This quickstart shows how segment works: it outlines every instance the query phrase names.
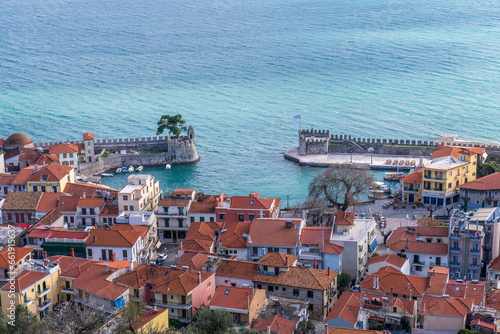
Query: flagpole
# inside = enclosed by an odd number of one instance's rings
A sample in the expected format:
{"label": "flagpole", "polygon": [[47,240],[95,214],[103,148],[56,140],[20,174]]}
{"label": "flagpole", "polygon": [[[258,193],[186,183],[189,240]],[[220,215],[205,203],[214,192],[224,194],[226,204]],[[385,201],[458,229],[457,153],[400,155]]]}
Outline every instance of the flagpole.
{"label": "flagpole", "polygon": [[301,133],[301,116],[300,114],[299,125],[299,130]]}

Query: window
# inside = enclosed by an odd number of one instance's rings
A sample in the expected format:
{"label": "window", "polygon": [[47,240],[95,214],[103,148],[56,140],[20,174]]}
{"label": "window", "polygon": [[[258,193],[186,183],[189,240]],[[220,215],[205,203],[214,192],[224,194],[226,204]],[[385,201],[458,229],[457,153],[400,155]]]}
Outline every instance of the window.
{"label": "window", "polygon": [[249,220],[252,221],[254,220],[255,216],[255,214],[249,214]]}
{"label": "window", "polygon": [[448,183],[448,188],[451,188],[452,187],[452,183]]}
{"label": "window", "polygon": [[193,223],[194,223],[195,219],[194,217],[190,217],[190,222]]}
{"label": "window", "polygon": [[171,235],[171,231],[164,231],[164,239],[171,239],[172,237]]}
{"label": "window", "polygon": [[396,313],[397,311],[397,307],[393,307],[393,313]]}
{"label": "window", "polygon": [[244,220],[244,214],[238,214],[238,221],[243,222]]}
{"label": "window", "polygon": [[52,192],[55,193],[57,192],[57,186],[52,186]]}
{"label": "window", "polygon": [[127,201],[128,200],[128,196],[126,195],[124,195],[123,198],[124,201]]}
{"label": "window", "polygon": [[64,153],[63,156],[63,158],[67,158],[67,153]]}
{"label": "window", "polygon": [[219,220],[223,220],[222,221],[225,219],[225,214],[223,213],[219,213]]}
{"label": "window", "polygon": [[169,227],[169,219],[165,219],[164,221],[165,227]]}
{"label": "window", "polygon": [[178,219],[178,227],[183,227],[183,219]]}
{"label": "window", "polygon": [[227,288],[224,294],[224,295],[228,295],[229,294],[229,290]]}
{"label": "window", "polygon": [[261,289],[262,288],[261,284],[257,284],[257,289]]}
{"label": "window", "polygon": [[271,292],[275,291],[274,290],[274,287],[271,285],[268,286],[268,291]]}
{"label": "window", "polygon": [[200,216],[200,222],[204,222],[205,220],[204,216]]}
{"label": "window", "polygon": [[310,290],[308,290],[307,293],[308,298],[313,298],[314,294],[314,292]]}
{"label": "window", "polygon": [[208,295],[207,300],[208,301],[212,300],[211,299],[211,295]]}
{"label": "window", "polygon": [[88,253],[88,257],[92,257],[92,248],[89,248],[87,249]]}
{"label": "window", "polygon": [[298,296],[299,294],[299,289],[293,289],[293,294],[294,296]]}
{"label": "window", "polygon": [[178,207],[179,215],[184,215],[184,208],[182,207]]}
{"label": "window", "polygon": [[254,204],[254,200],[251,200],[250,203],[250,205],[253,205]]}
{"label": "window", "polygon": [[282,291],[285,292],[286,290],[285,286],[284,288],[283,286]]}
{"label": "window", "polygon": [[130,211],[134,211],[134,207],[132,204],[129,208]]}
{"label": "window", "polygon": [[123,259],[127,259],[128,256],[127,251],[128,250],[123,250]]}
{"label": "window", "polygon": [[215,218],[214,217],[210,217],[210,222],[214,222],[215,220]]}
{"label": "window", "polygon": [[207,288],[209,288],[211,286],[211,282],[208,282],[207,284]]}
{"label": "window", "polygon": [[33,186],[33,192],[37,192],[38,191],[38,187],[37,186]]}

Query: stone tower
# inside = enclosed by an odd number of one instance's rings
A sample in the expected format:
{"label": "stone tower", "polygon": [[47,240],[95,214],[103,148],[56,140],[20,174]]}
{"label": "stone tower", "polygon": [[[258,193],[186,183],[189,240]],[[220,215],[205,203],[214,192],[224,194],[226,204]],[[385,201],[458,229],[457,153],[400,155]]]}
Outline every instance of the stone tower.
{"label": "stone tower", "polygon": [[85,163],[91,163],[95,162],[94,145],[94,133],[84,133],[83,135],[84,151]]}
{"label": "stone tower", "polygon": [[194,130],[192,126],[190,125],[187,131],[187,138],[191,140],[194,140]]}

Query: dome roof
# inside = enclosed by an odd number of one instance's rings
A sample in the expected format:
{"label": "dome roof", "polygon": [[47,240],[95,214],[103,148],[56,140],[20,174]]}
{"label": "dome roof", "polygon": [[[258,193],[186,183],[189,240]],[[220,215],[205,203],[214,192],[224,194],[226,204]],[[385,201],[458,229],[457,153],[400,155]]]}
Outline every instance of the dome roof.
{"label": "dome roof", "polygon": [[20,133],[14,133],[5,140],[4,145],[4,146],[17,147],[22,146],[33,143],[33,140],[25,135]]}

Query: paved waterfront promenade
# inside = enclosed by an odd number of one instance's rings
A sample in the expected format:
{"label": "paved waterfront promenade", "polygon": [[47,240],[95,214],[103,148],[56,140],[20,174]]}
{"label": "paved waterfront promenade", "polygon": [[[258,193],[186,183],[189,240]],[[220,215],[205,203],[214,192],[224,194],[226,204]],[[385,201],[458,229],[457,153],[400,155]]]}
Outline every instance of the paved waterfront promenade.
{"label": "paved waterfront promenade", "polygon": [[[321,167],[326,167],[330,165],[352,163],[357,166],[362,167],[368,167],[372,169],[386,169],[395,170],[399,168],[408,170],[420,166],[421,163],[425,165],[430,162],[429,157],[415,156],[390,155],[368,154],[370,153],[362,154],[336,153],[312,155],[300,156],[297,148],[285,152],[284,155],[285,159],[297,162],[301,165],[305,165]],[[397,164],[393,164],[395,160],[397,160]],[[403,160],[403,164],[399,163]],[[387,163],[390,159],[390,164]]]}

